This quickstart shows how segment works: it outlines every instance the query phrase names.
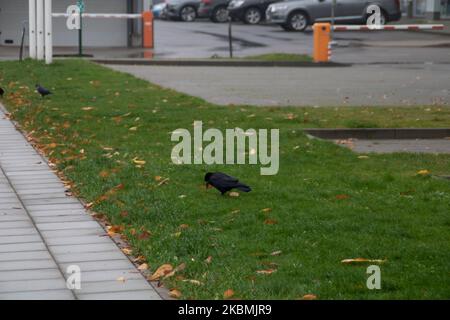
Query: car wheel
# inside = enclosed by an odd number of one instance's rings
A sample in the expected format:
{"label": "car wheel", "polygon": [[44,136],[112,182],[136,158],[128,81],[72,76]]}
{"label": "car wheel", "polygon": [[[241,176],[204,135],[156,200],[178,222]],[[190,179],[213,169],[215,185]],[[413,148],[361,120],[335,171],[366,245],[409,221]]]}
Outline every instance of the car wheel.
{"label": "car wheel", "polygon": [[289,15],[288,20],[286,25],[289,30],[302,32],[308,27],[309,23],[308,16],[303,12],[294,12]]}
{"label": "car wheel", "polygon": [[288,24],[280,24],[280,26],[283,30],[288,31],[293,31]]}
{"label": "car wheel", "polygon": [[223,23],[228,21],[229,17],[229,12],[226,6],[220,6],[216,8],[215,8],[213,12],[212,13],[211,20],[214,22],[219,23]]}
{"label": "car wheel", "polygon": [[262,14],[260,9],[256,8],[250,8],[246,10],[244,16],[244,22],[247,24],[251,24],[253,25],[258,24],[261,22],[262,18]]}
{"label": "car wheel", "polygon": [[187,22],[191,22],[195,20],[197,16],[196,9],[192,6],[184,6],[180,11],[180,19],[183,21]]}

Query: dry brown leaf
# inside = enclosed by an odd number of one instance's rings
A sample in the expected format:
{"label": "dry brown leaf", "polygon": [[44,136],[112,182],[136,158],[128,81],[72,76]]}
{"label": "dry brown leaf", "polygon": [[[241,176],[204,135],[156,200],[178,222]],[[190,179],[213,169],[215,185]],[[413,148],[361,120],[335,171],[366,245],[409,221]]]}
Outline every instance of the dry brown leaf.
{"label": "dry brown leaf", "polygon": [[127,255],[131,255],[132,253],[132,249],[126,248],[122,248],[122,252],[126,254]]}
{"label": "dry brown leaf", "polygon": [[93,107],[83,107],[82,110],[85,111],[90,111],[94,109]]}
{"label": "dry brown leaf", "polygon": [[227,289],[224,293],[223,295],[224,299],[228,299],[234,296],[235,293],[234,292],[232,289]]}
{"label": "dry brown leaf", "polygon": [[168,273],[164,276],[164,279],[171,277],[177,273],[177,272],[181,272],[182,271],[186,268],[186,264],[184,263],[182,263],[174,269],[172,269],[174,270]]}
{"label": "dry brown leaf", "polygon": [[169,292],[170,297],[178,299],[182,296],[180,295],[182,295],[180,291],[176,289],[174,289],[170,290],[170,294]]}
{"label": "dry brown leaf", "polygon": [[138,266],[138,270],[142,271],[147,270],[148,270],[149,267],[147,263],[144,263]]}
{"label": "dry brown leaf", "polygon": [[121,211],[120,216],[124,218],[128,216],[128,211]]}
{"label": "dry brown leaf", "polygon": [[118,277],[116,280],[119,282],[125,282],[126,280],[126,278],[124,277]]}
{"label": "dry brown leaf", "polygon": [[417,173],[417,175],[420,175],[425,176],[430,175],[431,172],[429,170],[425,170],[425,169],[423,170],[419,170]]}
{"label": "dry brown leaf", "polygon": [[172,265],[168,264],[162,264],[148,279],[148,280],[153,281],[157,280],[160,278],[173,271],[173,269]]}
{"label": "dry brown leaf", "polygon": [[238,197],[241,195],[237,192],[230,192],[229,195],[231,197]]}
{"label": "dry brown leaf", "polygon": [[349,199],[350,197],[349,195],[345,194],[339,194],[334,197],[338,200],[342,200]]}
{"label": "dry brown leaf", "polygon": [[132,262],[136,263],[140,263],[145,261],[145,257],[141,255],[137,257],[132,260]]}
{"label": "dry brown leaf", "polygon": [[266,219],[264,222],[264,224],[269,225],[273,225],[279,223],[274,219]]}
{"label": "dry brown leaf", "polygon": [[160,176],[155,176],[154,178],[155,182],[156,180],[157,182],[162,180],[162,177]]}
{"label": "dry brown leaf", "polygon": [[272,208],[265,208],[261,210],[262,212],[267,213],[272,211]]}
{"label": "dry brown leaf", "polygon": [[138,235],[138,239],[143,240],[144,240],[148,239],[151,235],[151,233],[149,231],[145,230],[144,230]]}
{"label": "dry brown leaf", "polygon": [[102,170],[99,174],[99,175],[101,178],[105,178],[109,176],[109,172],[106,170]]}
{"label": "dry brown leaf", "polygon": [[313,294],[307,294],[303,296],[302,299],[305,300],[313,300],[317,299],[317,296]]}
{"label": "dry brown leaf", "polygon": [[210,264],[212,261],[212,256],[208,256],[205,260],[206,263]]}
{"label": "dry brown leaf", "polygon": [[270,254],[272,256],[277,256],[281,254],[283,252],[281,251],[275,251]]}

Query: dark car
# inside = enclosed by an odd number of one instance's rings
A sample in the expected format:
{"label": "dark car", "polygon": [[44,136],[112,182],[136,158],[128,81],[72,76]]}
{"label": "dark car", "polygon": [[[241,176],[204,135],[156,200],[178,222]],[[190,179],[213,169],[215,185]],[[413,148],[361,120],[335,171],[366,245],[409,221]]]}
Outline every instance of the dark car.
{"label": "dark car", "polygon": [[175,19],[187,22],[192,22],[197,18],[199,5],[200,5],[200,0],[167,0],[166,3],[165,14],[168,18]]}
{"label": "dark car", "polygon": [[269,5],[283,0],[232,0],[229,4],[228,8],[230,16],[234,19],[242,21],[247,24],[257,24],[265,19],[265,13]]}
{"label": "dark car", "polygon": [[199,17],[206,18],[210,18],[214,22],[220,23],[227,22],[229,18],[228,6],[231,0],[202,0],[199,7],[198,12]]}

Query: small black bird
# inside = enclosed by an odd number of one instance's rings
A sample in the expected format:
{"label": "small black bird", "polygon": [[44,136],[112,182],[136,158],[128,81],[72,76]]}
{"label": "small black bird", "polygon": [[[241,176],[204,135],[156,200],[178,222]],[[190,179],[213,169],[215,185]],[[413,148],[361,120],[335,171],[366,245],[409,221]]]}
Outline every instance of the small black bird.
{"label": "small black bird", "polygon": [[48,95],[52,94],[52,92],[51,92],[47,89],[43,87],[38,84],[36,84],[36,89],[39,94],[43,97],[47,96]]}
{"label": "small black bird", "polygon": [[234,188],[238,189],[244,192],[250,192],[251,188],[244,184],[239,182],[237,178],[232,177],[220,172],[212,173],[206,173],[204,180],[206,181],[206,186],[211,185],[220,191],[222,195]]}
{"label": "small black bird", "polygon": [[0,97],[3,98],[5,92],[3,88],[0,87]]}

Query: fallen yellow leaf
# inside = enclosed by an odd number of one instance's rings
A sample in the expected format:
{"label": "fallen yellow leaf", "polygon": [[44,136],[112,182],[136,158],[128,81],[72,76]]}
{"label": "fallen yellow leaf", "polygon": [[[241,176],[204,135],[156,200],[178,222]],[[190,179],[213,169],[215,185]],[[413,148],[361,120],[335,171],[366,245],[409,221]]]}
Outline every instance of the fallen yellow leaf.
{"label": "fallen yellow leaf", "polygon": [[425,176],[430,174],[430,171],[428,170],[421,170],[417,172],[417,175],[420,175]]}
{"label": "fallen yellow leaf", "polygon": [[134,163],[138,165],[145,165],[146,163],[146,161],[144,160],[139,160],[138,158],[134,158],[133,160],[133,164]]}
{"label": "fallen yellow leaf", "polygon": [[313,300],[317,299],[317,296],[313,294],[307,294],[303,296],[302,299],[305,300]]}
{"label": "fallen yellow leaf", "polygon": [[265,270],[260,270],[256,271],[257,274],[268,275],[269,275],[277,271],[276,269],[269,269]]}
{"label": "fallen yellow leaf", "polygon": [[340,262],[344,264],[359,263],[382,263],[386,262],[386,260],[378,259],[373,259],[359,258],[356,258],[352,259],[345,259]]}
{"label": "fallen yellow leaf", "polygon": [[231,197],[239,197],[240,194],[237,192],[230,192],[229,195]]}

